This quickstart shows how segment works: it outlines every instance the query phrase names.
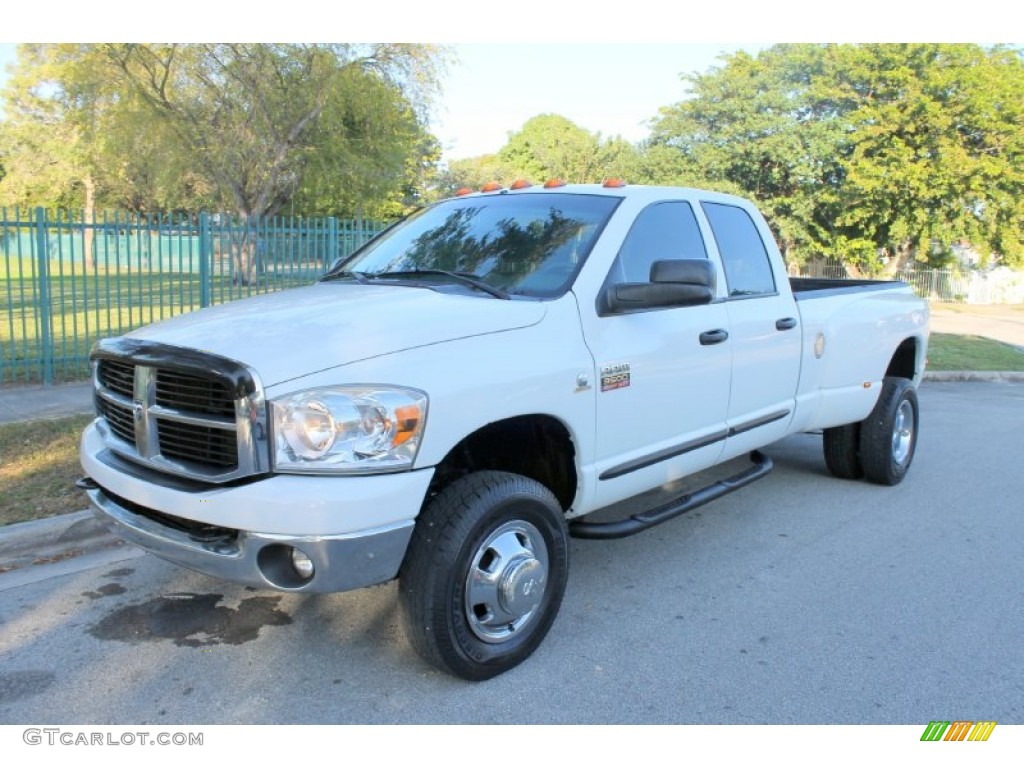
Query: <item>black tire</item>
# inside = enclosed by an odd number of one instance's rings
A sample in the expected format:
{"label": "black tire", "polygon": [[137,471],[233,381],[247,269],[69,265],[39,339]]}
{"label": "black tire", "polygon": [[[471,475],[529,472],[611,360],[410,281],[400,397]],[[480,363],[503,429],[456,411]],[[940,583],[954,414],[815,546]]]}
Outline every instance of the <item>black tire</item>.
{"label": "black tire", "polygon": [[919,428],[919,410],[917,394],[912,381],[902,378],[888,377],[884,380],[881,394],[871,414],[861,424],[860,447],[860,458],[866,479],[874,483],[892,486],[901,482],[908,472],[914,456]]}
{"label": "black tire", "polygon": [[399,576],[400,609],[407,637],[419,655],[437,668],[468,680],[484,680],[509,670],[528,658],[545,638],[559,610],[568,575],[568,533],[562,509],[551,492],[533,479],[505,472],[481,471],[458,479],[440,492],[420,515]]}
{"label": "black tire", "polygon": [[823,449],[826,465],[830,473],[837,478],[856,480],[864,477],[864,471],[860,458],[860,435],[861,427],[860,423],[853,423],[823,430]]}

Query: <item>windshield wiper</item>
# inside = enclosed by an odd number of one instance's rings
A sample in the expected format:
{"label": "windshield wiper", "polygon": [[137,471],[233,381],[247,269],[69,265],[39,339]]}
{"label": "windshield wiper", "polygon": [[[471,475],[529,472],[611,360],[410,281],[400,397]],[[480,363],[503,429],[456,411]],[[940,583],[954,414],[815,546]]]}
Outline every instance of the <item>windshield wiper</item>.
{"label": "windshield wiper", "polygon": [[320,282],[328,281],[351,278],[362,284],[369,284],[370,281],[365,273],[354,271],[340,271],[327,274],[320,278]]}
{"label": "windshield wiper", "polygon": [[511,298],[509,293],[486,282],[471,274],[455,272],[437,269],[419,269],[390,272],[383,272],[364,275],[365,278],[380,280],[395,278],[427,276],[442,276],[485,292],[494,297],[507,300]]}

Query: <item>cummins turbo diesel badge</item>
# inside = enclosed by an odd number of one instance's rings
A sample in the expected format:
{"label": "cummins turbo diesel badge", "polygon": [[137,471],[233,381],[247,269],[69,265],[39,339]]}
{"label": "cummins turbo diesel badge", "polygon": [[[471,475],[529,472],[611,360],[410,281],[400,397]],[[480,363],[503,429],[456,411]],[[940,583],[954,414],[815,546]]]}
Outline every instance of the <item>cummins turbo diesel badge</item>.
{"label": "cummins turbo diesel badge", "polygon": [[601,372],[601,391],[603,392],[630,386],[630,368],[629,364],[610,364],[602,367]]}

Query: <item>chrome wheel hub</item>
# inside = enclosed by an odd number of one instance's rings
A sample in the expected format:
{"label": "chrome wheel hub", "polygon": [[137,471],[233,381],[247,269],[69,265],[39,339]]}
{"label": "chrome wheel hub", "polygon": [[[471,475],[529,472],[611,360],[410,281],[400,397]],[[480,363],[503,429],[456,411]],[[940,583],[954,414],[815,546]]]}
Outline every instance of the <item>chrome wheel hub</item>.
{"label": "chrome wheel hub", "polygon": [[900,405],[895,417],[892,438],[892,458],[896,464],[901,465],[906,461],[910,453],[913,440],[914,425],[914,410],[912,404],[905,399]]}
{"label": "chrome wheel hub", "polygon": [[547,547],[539,530],[529,522],[513,521],[499,527],[488,536],[474,554],[467,577],[465,599],[465,608],[469,626],[475,635],[486,642],[503,642],[522,630],[533,619],[545,593],[549,565]]}

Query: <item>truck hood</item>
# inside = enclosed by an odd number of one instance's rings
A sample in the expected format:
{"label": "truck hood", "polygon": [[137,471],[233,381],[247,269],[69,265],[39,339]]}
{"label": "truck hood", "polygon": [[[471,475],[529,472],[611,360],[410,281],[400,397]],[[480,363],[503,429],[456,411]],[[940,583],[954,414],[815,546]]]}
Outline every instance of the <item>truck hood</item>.
{"label": "truck hood", "polygon": [[522,328],[538,323],[546,311],[542,302],[511,300],[453,294],[419,287],[330,283],[283,291],[203,309],[133,331],[126,336],[207,351],[241,362],[255,370],[266,386],[373,357],[452,340]]}

